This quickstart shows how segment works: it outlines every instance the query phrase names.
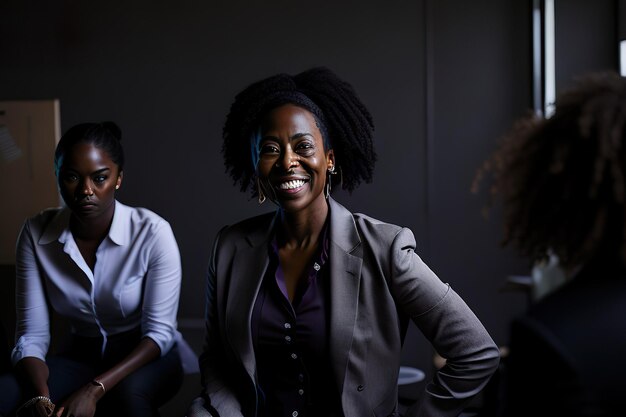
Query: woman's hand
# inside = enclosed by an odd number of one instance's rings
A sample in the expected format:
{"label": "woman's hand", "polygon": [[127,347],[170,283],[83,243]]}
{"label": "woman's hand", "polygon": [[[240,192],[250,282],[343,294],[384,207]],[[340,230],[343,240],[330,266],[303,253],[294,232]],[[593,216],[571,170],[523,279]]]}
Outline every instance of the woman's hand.
{"label": "woman's hand", "polygon": [[93,417],[96,410],[96,405],[98,401],[104,394],[103,390],[99,386],[88,384],[75,392],[62,403],[61,405],[56,407],[54,415],[57,417]]}

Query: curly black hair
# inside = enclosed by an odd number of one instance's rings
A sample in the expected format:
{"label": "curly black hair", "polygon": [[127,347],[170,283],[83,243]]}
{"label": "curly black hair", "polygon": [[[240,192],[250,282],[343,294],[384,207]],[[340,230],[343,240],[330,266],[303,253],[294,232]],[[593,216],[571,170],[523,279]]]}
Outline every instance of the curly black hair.
{"label": "curly black hair", "polygon": [[236,95],[223,129],[223,142],[222,151],[227,172],[240,187],[243,192],[250,189],[254,196],[258,190],[253,186],[255,175],[254,152],[254,137],[264,116],[273,109],[286,104],[293,104],[312,112],[323,136],[325,148],[334,150],[334,155],[341,172],[342,187],[351,192],[363,181],[368,183],[372,181],[376,155],[373,144],[374,123],[370,114],[351,86],[326,67],[316,67],[294,75],[281,73],[253,83]]}
{"label": "curly black hair", "polygon": [[573,87],[559,95],[556,101],[554,114],[548,118],[531,114],[518,120],[493,154],[478,171],[474,184],[474,191],[486,174],[492,177],[490,206],[496,197],[502,198],[505,232],[503,244],[513,243],[523,254],[535,260],[545,258],[550,250],[554,251],[565,268],[570,268],[601,256],[612,256],[626,263],[626,188],[626,79],[613,72],[592,73],[577,78]]}

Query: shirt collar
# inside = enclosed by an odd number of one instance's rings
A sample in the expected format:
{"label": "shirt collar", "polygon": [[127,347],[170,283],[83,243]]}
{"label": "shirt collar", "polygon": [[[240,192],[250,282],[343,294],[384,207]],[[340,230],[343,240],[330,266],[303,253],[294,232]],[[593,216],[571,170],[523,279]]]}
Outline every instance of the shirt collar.
{"label": "shirt collar", "polygon": [[[47,244],[57,240],[61,243],[65,243],[70,232],[69,227],[69,223],[71,212],[67,207],[63,207],[54,214],[52,219],[50,220],[38,242],[40,244]],[[122,246],[127,244],[130,238],[130,227],[131,211],[129,207],[122,204],[116,200],[114,213],[111,226],[109,230],[108,237],[116,244]]]}
{"label": "shirt collar", "polygon": [[62,207],[58,209],[50,209],[55,211],[45,228],[41,236],[38,241],[38,243],[44,245],[58,240],[62,243],[66,242],[65,235],[68,230],[69,232],[69,221],[71,213],[67,207]]}
{"label": "shirt collar", "polygon": [[127,245],[130,239],[131,227],[130,223],[131,219],[131,211],[130,207],[124,205],[115,200],[115,210],[108,236],[113,242],[121,246]]}

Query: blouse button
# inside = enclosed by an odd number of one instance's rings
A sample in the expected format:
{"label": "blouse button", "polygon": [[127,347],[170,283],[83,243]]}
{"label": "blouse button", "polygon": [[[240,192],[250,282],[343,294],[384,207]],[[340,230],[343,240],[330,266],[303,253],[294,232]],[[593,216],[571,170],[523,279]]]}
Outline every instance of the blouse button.
{"label": "blouse button", "polygon": [[289,329],[291,328],[291,324],[286,322],[285,324],[284,322],[284,327],[285,329]]}
{"label": "blouse button", "polygon": [[298,393],[301,397],[304,393],[304,390],[303,389],[299,389],[298,392]]}
{"label": "blouse button", "polygon": [[298,357],[296,353],[293,353],[289,356],[291,356],[291,358],[295,360]]}
{"label": "blouse button", "polygon": [[297,411],[293,411],[292,414],[293,417],[297,417],[298,416],[298,412]]}
{"label": "blouse button", "polygon": [[364,386],[362,385],[358,385],[357,390],[358,391],[360,392],[364,390]]}
{"label": "blouse button", "polygon": [[321,268],[321,266],[316,262],[315,261],[313,268],[314,266],[314,269],[315,271],[319,271]]}
{"label": "blouse button", "polygon": [[285,336],[285,341],[289,343],[290,341],[291,343],[291,337],[289,336]]}
{"label": "blouse button", "polygon": [[298,377],[299,382],[303,382],[304,380],[304,376],[303,374],[299,374]]}

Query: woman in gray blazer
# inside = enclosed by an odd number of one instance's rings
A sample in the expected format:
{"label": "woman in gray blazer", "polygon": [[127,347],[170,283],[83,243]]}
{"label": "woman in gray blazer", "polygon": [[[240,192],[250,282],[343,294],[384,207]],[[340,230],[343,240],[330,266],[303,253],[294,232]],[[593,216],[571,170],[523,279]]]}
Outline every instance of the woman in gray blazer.
{"label": "woman in gray blazer", "polygon": [[331,189],[340,185],[350,192],[362,181],[371,182],[375,155],[372,143],[373,124],[370,114],[350,86],[326,68],[314,68],[296,75],[281,74],[256,82],[237,95],[224,126],[223,152],[230,175],[240,183],[242,191],[251,190],[261,203],[268,199],[278,206],[276,212],[255,217],[222,229],[215,240],[209,267],[205,349],[201,357],[203,393],[191,406],[188,416],[206,415],[275,417],[280,416],[398,416],[397,384],[402,345],[409,319],[414,321],[446,363],[428,384],[420,402],[408,412],[412,416],[455,416],[485,385],[499,363],[499,351],[478,318],[448,284],[443,283],[414,252],[416,242],[410,230],[349,211],[330,197]]}

